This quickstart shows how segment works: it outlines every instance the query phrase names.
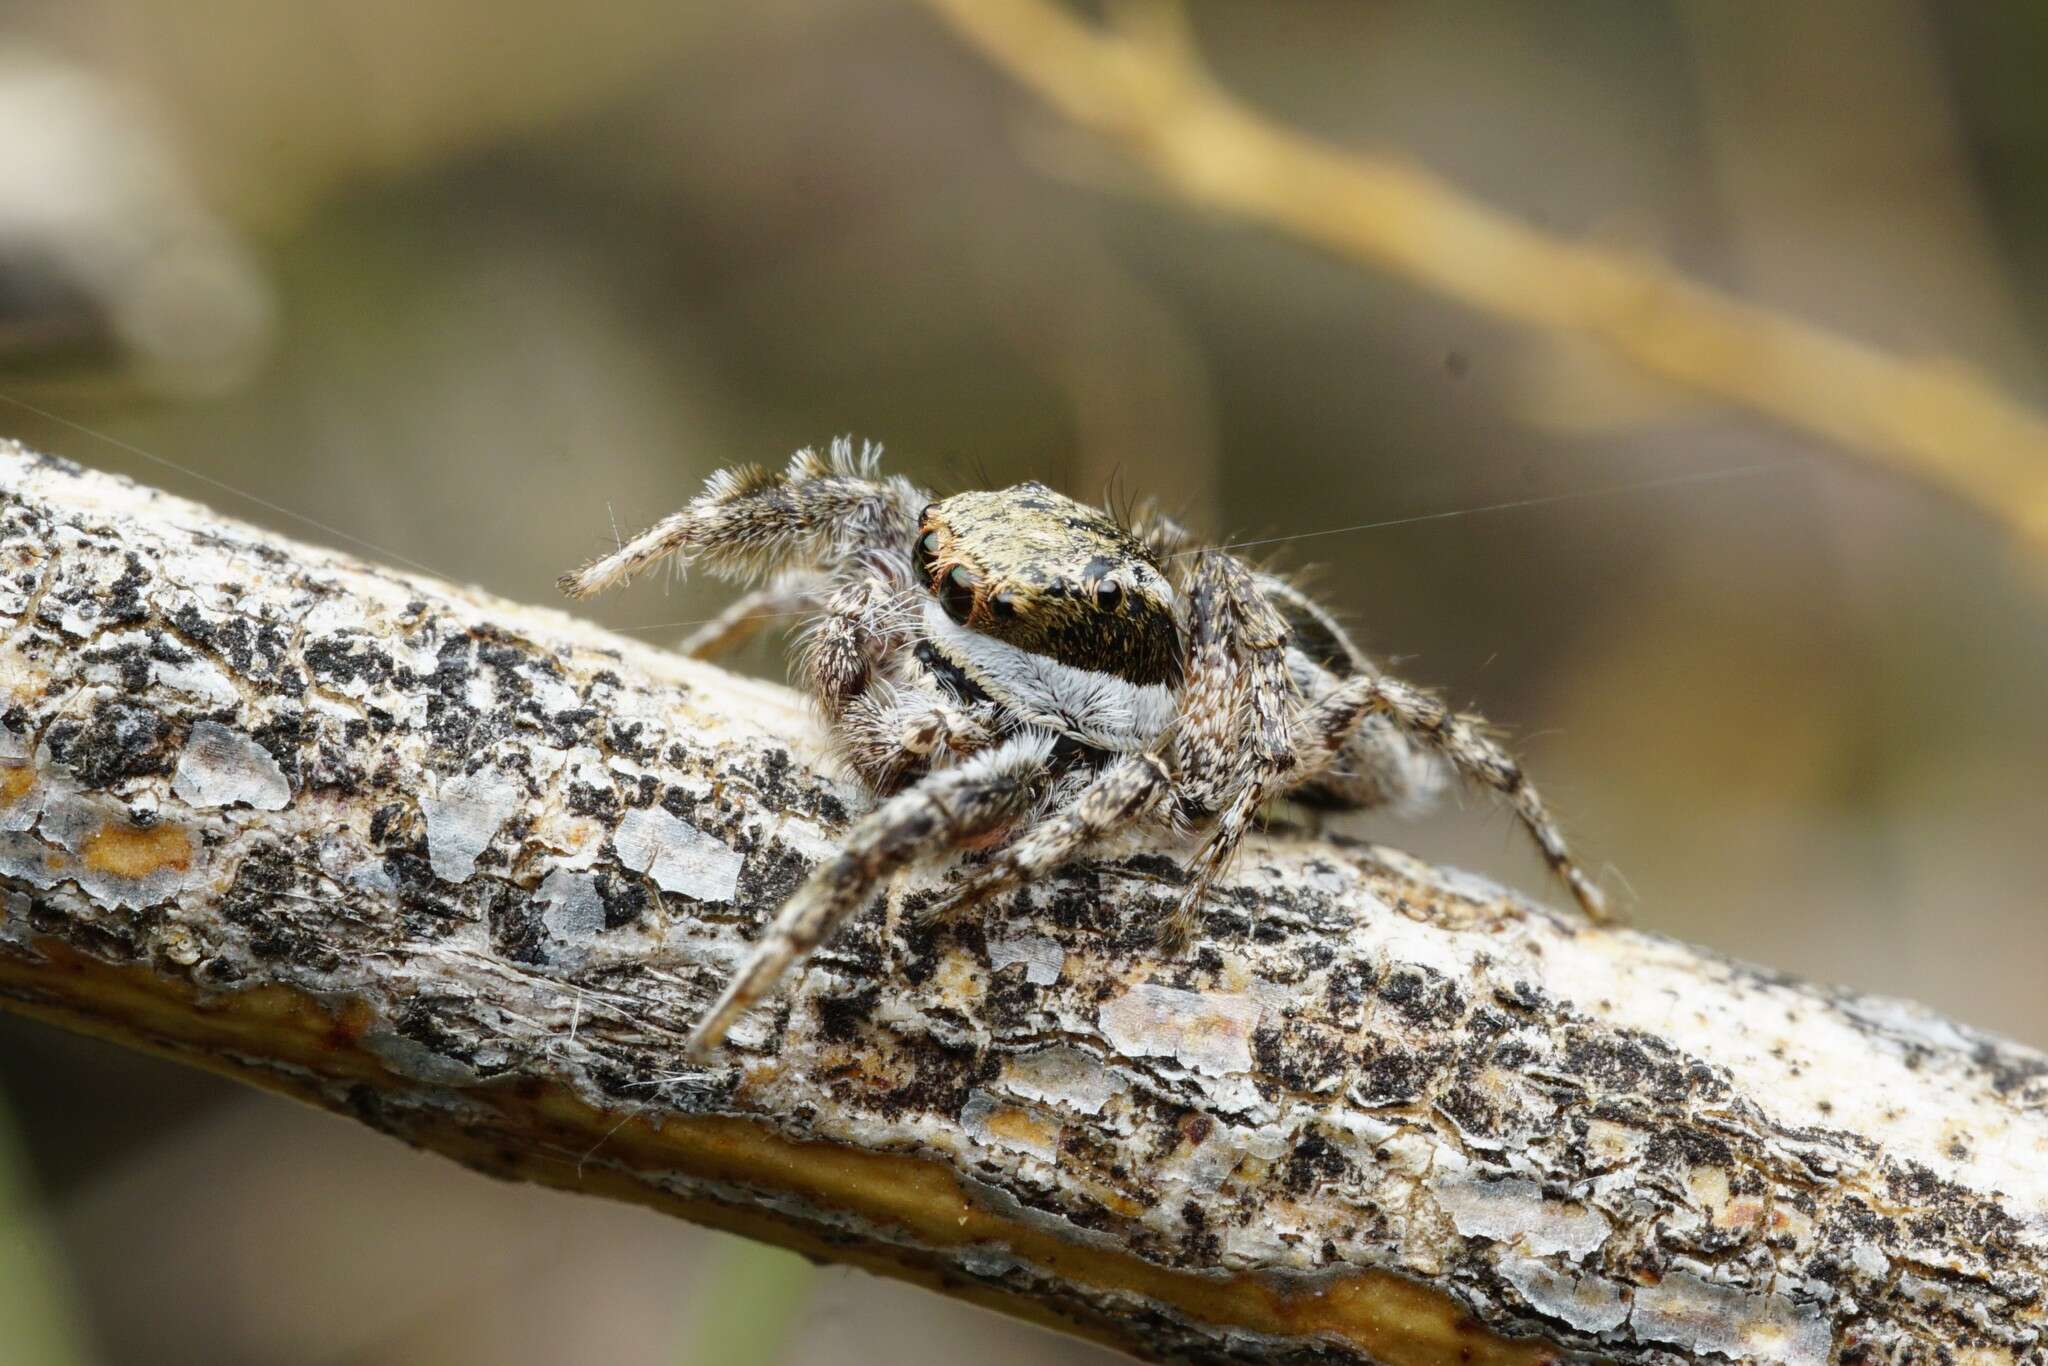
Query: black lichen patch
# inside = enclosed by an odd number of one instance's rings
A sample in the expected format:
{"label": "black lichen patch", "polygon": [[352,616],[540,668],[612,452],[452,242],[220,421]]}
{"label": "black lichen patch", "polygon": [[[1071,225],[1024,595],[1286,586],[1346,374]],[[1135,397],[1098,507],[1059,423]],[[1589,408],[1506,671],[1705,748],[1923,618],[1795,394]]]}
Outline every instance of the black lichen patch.
{"label": "black lichen patch", "polygon": [[1999,1046],[1990,1040],[1979,1044],[1972,1054],[1972,1062],[1983,1070],[1993,1090],[2004,1097],[2027,1087],[2035,1087],[2048,1077],[2048,1059],[2031,1053]]}
{"label": "black lichen patch", "polygon": [[1350,1161],[1313,1126],[1304,1131],[1280,1168],[1281,1183],[1286,1190],[1297,1196],[1303,1195],[1321,1183],[1342,1180],[1350,1176],[1352,1170]]}
{"label": "black lichen patch", "polygon": [[[291,638],[275,621],[254,621],[239,613],[213,620],[189,604],[170,614],[169,625],[181,636],[226,664],[239,679],[264,689],[294,695],[303,692],[306,680],[290,658]],[[312,645],[328,651],[340,648],[331,641]]]}
{"label": "black lichen patch", "polygon": [[607,822],[615,820],[621,812],[621,805],[617,793],[609,784],[601,785],[572,781],[567,785],[565,801],[568,810],[575,815]]}
{"label": "black lichen patch", "polygon": [[1682,1122],[1662,1124],[1652,1132],[1644,1156],[1645,1163],[1654,1168],[1680,1173],[1694,1167],[1728,1167],[1735,1161],[1735,1150],[1726,1139],[1703,1128]]}
{"label": "black lichen patch", "polygon": [[637,879],[601,869],[594,874],[595,887],[604,909],[604,927],[607,931],[619,929],[637,922],[653,901],[645,885]]}
{"label": "black lichen patch", "polygon": [[1373,965],[1363,960],[1353,960],[1331,968],[1326,980],[1324,992],[1325,1008],[1332,1018],[1341,1021],[1351,1021],[1359,1018],[1365,1001],[1378,981],[1378,974]]}
{"label": "black lichen patch", "polygon": [[251,732],[251,738],[273,758],[296,789],[301,783],[300,749],[306,738],[304,712],[295,706],[286,705],[269,720]]}
{"label": "black lichen patch", "polygon": [[1633,1029],[1613,1033],[1573,1030],[1566,1044],[1566,1070],[1596,1081],[1604,1092],[1635,1092],[1668,1107],[1676,1107],[1689,1099],[1721,1099],[1728,1093],[1726,1082],[1701,1062],[1682,1053],[1662,1039]]}
{"label": "black lichen patch", "polygon": [[1525,980],[1518,979],[1511,986],[1497,987],[1494,993],[1495,1000],[1501,1005],[1514,1010],[1532,1013],[1550,1013],[1557,1009],[1555,1001],[1539,987]]}
{"label": "black lichen patch", "polygon": [[490,938],[493,950],[509,961],[532,965],[542,965],[548,961],[548,938],[543,921],[544,904],[529,892],[493,882],[488,885],[500,889],[500,894],[487,898],[486,909]]}
{"label": "black lichen patch", "polygon": [[219,903],[224,920],[247,930],[249,952],[255,958],[285,963],[312,971],[331,971],[340,965],[340,956],[326,939],[305,923],[309,915],[317,914],[317,902],[301,889],[297,858],[287,850],[271,847],[252,851],[238,863],[233,881]]}
{"label": "black lichen patch", "polygon": [[1181,1212],[1185,1230],[1180,1242],[1180,1251],[1184,1262],[1195,1269],[1214,1265],[1220,1260],[1222,1249],[1221,1238],[1208,1227],[1208,1214],[1198,1202],[1190,1200],[1184,1203]]}
{"label": "black lichen patch", "polygon": [[1428,968],[1407,966],[1389,974],[1379,987],[1379,996],[1394,1008],[1407,1023],[1417,1026],[1455,1027],[1465,1013],[1467,1002],[1463,992],[1444,975]]}
{"label": "black lichen patch", "polygon": [[1042,989],[1031,983],[1022,965],[1013,965],[989,978],[983,1008],[988,1026],[1000,1037],[1028,1035],[1034,1028],[1043,994]]}
{"label": "black lichen patch", "polygon": [[936,971],[939,959],[949,938],[947,927],[927,919],[921,913],[941,899],[942,893],[935,891],[921,891],[903,897],[903,914],[898,938],[902,951],[896,964],[896,973],[910,986],[924,986]]}
{"label": "black lichen patch", "polygon": [[880,985],[870,985],[850,993],[824,997],[816,1002],[819,1035],[830,1042],[849,1043],[856,1039],[872,1015],[881,998]]}
{"label": "black lichen patch", "polygon": [[384,855],[383,866],[394,885],[394,900],[404,932],[410,938],[435,941],[446,937],[464,923],[478,919],[478,911],[463,902],[463,890],[449,887],[433,874],[423,835],[415,832],[413,822],[402,837],[393,831],[393,842]]}
{"label": "black lichen patch", "polygon": [[330,687],[360,682],[374,688],[381,688],[393,679],[396,670],[391,656],[371,640],[358,636],[337,634],[310,639],[303,647],[303,657],[316,683]]}
{"label": "black lichen patch", "polygon": [[381,848],[390,848],[394,846],[415,852],[420,848],[413,831],[414,810],[408,803],[394,802],[381,805],[372,812],[369,833],[372,843]]}
{"label": "black lichen patch", "polygon": [[569,749],[585,744],[594,744],[598,738],[601,713],[594,707],[567,708],[549,714],[539,703],[529,700],[518,704],[518,714],[531,726],[538,731],[549,746],[556,749]]}
{"label": "black lichen patch", "polygon": [[1316,1093],[1335,1087],[1351,1062],[1342,1041],[1334,1034],[1290,1021],[1280,1026],[1263,1026],[1254,1032],[1251,1043],[1261,1091],[1269,1099],[1276,1099],[1281,1089],[1297,1093]]}
{"label": "black lichen patch", "polygon": [[169,773],[175,762],[175,747],[169,743],[175,728],[169,718],[146,706],[120,698],[103,698],[83,722],[69,718],[52,723],[45,735],[53,760],[69,769],[84,788],[102,789],[126,780]]}
{"label": "black lichen patch", "polygon": [[102,620],[109,625],[127,625],[141,622],[149,616],[149,608],[142,593],[151,580],[138,555],[131,551],[125,554],[123,572],[109,588],[102,606]]}
{"label": "black lichen patch", "polygon": [[741,850],[746,856],[737,881],[735,903],[738,907],[770,914],[785,902],[809,873],[813,863],[806,855],[781,840],[771,839],[759,847]]}
{"label": "black lichen patch", "polygon": [[913,1114],[936,1115],[950,1122],[956,1119],[974,1087],[996,1076],[1001,1067],[995,1059],[986,1059],[972,1047],[953,1047],[928,1037],[917,1041],[909,1051],[912,1066],[911,1079],[899,1087],[872,1095],[871,1100],[883,1119],[895,1119]]}
{"label": "black lichen patch", "polygon": [[1374,1106],[1413,1105],[1427,1098],[1454,1064],[1455,1052],[1448,1045],[1414,1050],[1385,1040],[1374,1040],[1357,1069],[1357,1077],[1351,1088],[1351,1097],[1361,1105]]}
{"label": "black lichen patch", "polygon": [[752,787],[760,796],[762,803],[770,809],[799,812],[832,827],[844,826],[851,818],[843,802],[828,788],[816,780],[798,781],[792,776],[797,770],[789,751],[776,745],[765,750],[756,764],[735,766],[734,776]]}
{"label": "black lichen patch", "polygon": [[1523,1117],[1505,1105],[1495,1096],[1468,1077],[1461,1077],[1437,1093],[1434,1104],[1436,1111],[1451,1123],[1467,1139],[1505,1140],[1522,1125],[1518,1123]]}
{"label": "black lichen patch", "polygon": [[150,684],[153,663],[184,664],[194,659],[192,653],[180,647],[168,633],[155,631],[148,633],[124,633],[112,638],[115,643],[100,646],[84,651],[81,657],[87,664],[115,668],[125,691],[138,694]]}
{"label": "black lichen patch", "polygon": [[484,1033],[475,1023],[461,1018],[469,1003],[458,997],[423,995],[405,1001],[399,1008],[393,1021],[394,1032],[439,1056],[455,1060],[482,1074],[504,1070],[503,1066],[488,1070],[478,1067],[476,1042]]}
{"label": "black lichen patch", "polygon": [[606,722],[604,746],[610,752],[640,764],[652,764],[658,755],[657,747],[647,741],[647,723],[640,721],[623,721],[612,717]]}

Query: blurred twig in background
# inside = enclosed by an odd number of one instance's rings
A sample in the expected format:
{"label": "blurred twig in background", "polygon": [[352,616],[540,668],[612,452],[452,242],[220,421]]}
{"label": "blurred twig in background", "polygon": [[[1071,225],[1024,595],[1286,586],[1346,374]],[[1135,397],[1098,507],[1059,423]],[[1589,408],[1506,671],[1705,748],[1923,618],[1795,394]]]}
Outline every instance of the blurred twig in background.
{"label": "blurred twig in background", "polygon": [[1116,5],[1109,28],[1090,25],[1053,0],[924,0],[965,38],[1073,121],[1114,140],[1165,183],[1196,203],[1263,222],[1350,258],[1398,273],[1477,309],[1556,332],[1591,338],[1657,377],[1756,411],[1952,495],[2007,527],[2038,553],[2048,554],[2048,421],[1955,362],[1908,360],[1693,283],[1657,262],[1554,238],[1462,194],[1427,172],[1389,157],[1340,150],[1265,118],[1216,85],[1202,67],[1182,10],[1169,0]]}

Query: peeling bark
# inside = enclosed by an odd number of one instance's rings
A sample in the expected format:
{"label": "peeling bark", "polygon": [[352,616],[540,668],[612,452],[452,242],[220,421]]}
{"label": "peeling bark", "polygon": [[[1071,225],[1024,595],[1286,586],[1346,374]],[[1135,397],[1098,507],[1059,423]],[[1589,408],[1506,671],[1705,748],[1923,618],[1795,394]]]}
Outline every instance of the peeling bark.
{"label": "peeling bark", "polygon": [[1185,959],[1161,958],[1148,935],[1179,881],[1176,849],[1083,866],[996,909],[984,924],[922,934],[905,911],[931,889],[903,886],[845,931],[706,1068],[683,1062],[678,1043],[759,926],[859,807],[795,698],[576,622],[287,542],[148,489],[0,445],[0,1002],[286,1092],[491,1173],[630,1199],[919,1282],[1162,1359],[1257,1362],[2042,1361],[2048,1230],[2048,1059],[1907,1005],[1810,986],[1639,932],[1596,931],[1499,888],[1367,845],[1274,836],[1254,845]]}

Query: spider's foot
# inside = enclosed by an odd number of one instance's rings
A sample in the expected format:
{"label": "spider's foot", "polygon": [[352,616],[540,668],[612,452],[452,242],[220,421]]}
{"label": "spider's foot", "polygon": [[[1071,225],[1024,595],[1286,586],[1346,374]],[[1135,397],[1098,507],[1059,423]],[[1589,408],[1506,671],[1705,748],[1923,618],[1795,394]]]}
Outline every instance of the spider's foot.
{"label": "spider's foot", "polygon": [[1160,920],[1156,934],[1156,941],[1164,954],[1177,958],[1185,953],[1192,944],[1200,921],[1200,904],[1203,894],[1203,888],[1185,897]]}
{"label": "spider's foot", "polygon": [[983,874],[971,877],[957,888],[948,891],[912,912],[912,923],[921,931],[933,931],[954,926],[973,917],[986,903],[1010,885],[1006,879]]}

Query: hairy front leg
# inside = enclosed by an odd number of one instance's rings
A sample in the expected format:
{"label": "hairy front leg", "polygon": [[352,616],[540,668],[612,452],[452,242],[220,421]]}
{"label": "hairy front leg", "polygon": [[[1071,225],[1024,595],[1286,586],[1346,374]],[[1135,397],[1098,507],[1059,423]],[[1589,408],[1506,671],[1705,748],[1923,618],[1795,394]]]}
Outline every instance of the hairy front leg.
{"label": "hairy front leg", "polygon": [[1125,755],[1108,763],[1076,795],[1000,850],[956,893],[925,913],[932,920],[955,920],[990,898],[1024,883],[1048,876],[1103,841],[1158,816],[1171,789],[1171,777],[1164,762],[1152,754]]}
{"label": "hairy front leg", "polygon": [[1012,738],[956,767],[939,772],[884,802],[849,831],[839,852],[818,866],[774,918],[738,972],[692,1032],[686,1051],[700,1058],[722,1041],[734,1021],[849,917],[866,907],[891,876],[915,863],[995,837],[1031,813],[1049,780],[1053,737],[1039,732]]}
{"label": "hairy front leg", "polygon": [[725,577],[752,582],[791,568],[809,568],[836,573],[864,555],[908,585],[907,548],[927,496],[905,479],[878,475],[879,450],[840,439],[823,455],[807,449],[798,452],[779,474],[749,464],[718,471],[691,502],[607,555],[559,579],[559,587],[571,596],[584,597],[623,581],[672,556],[684,564],[700,564]]}
{"label": "hairy front leg", "polygon": [[1179,813],[1188,823],[1210,826],[1210,835],[1191,866],[1192,880],[1162,930],[1162,943],[1177,952],[1190,941],[1203,899],[1235,853],[1265,802],[1286,783],[1297,763],[1289,721],[1295,693],[1287,658],[1287,625],[1259,591],[1252,571],[1232,555],[1211,551],[1199,556],[1189,584],[1189,655],[1177,739]]}

